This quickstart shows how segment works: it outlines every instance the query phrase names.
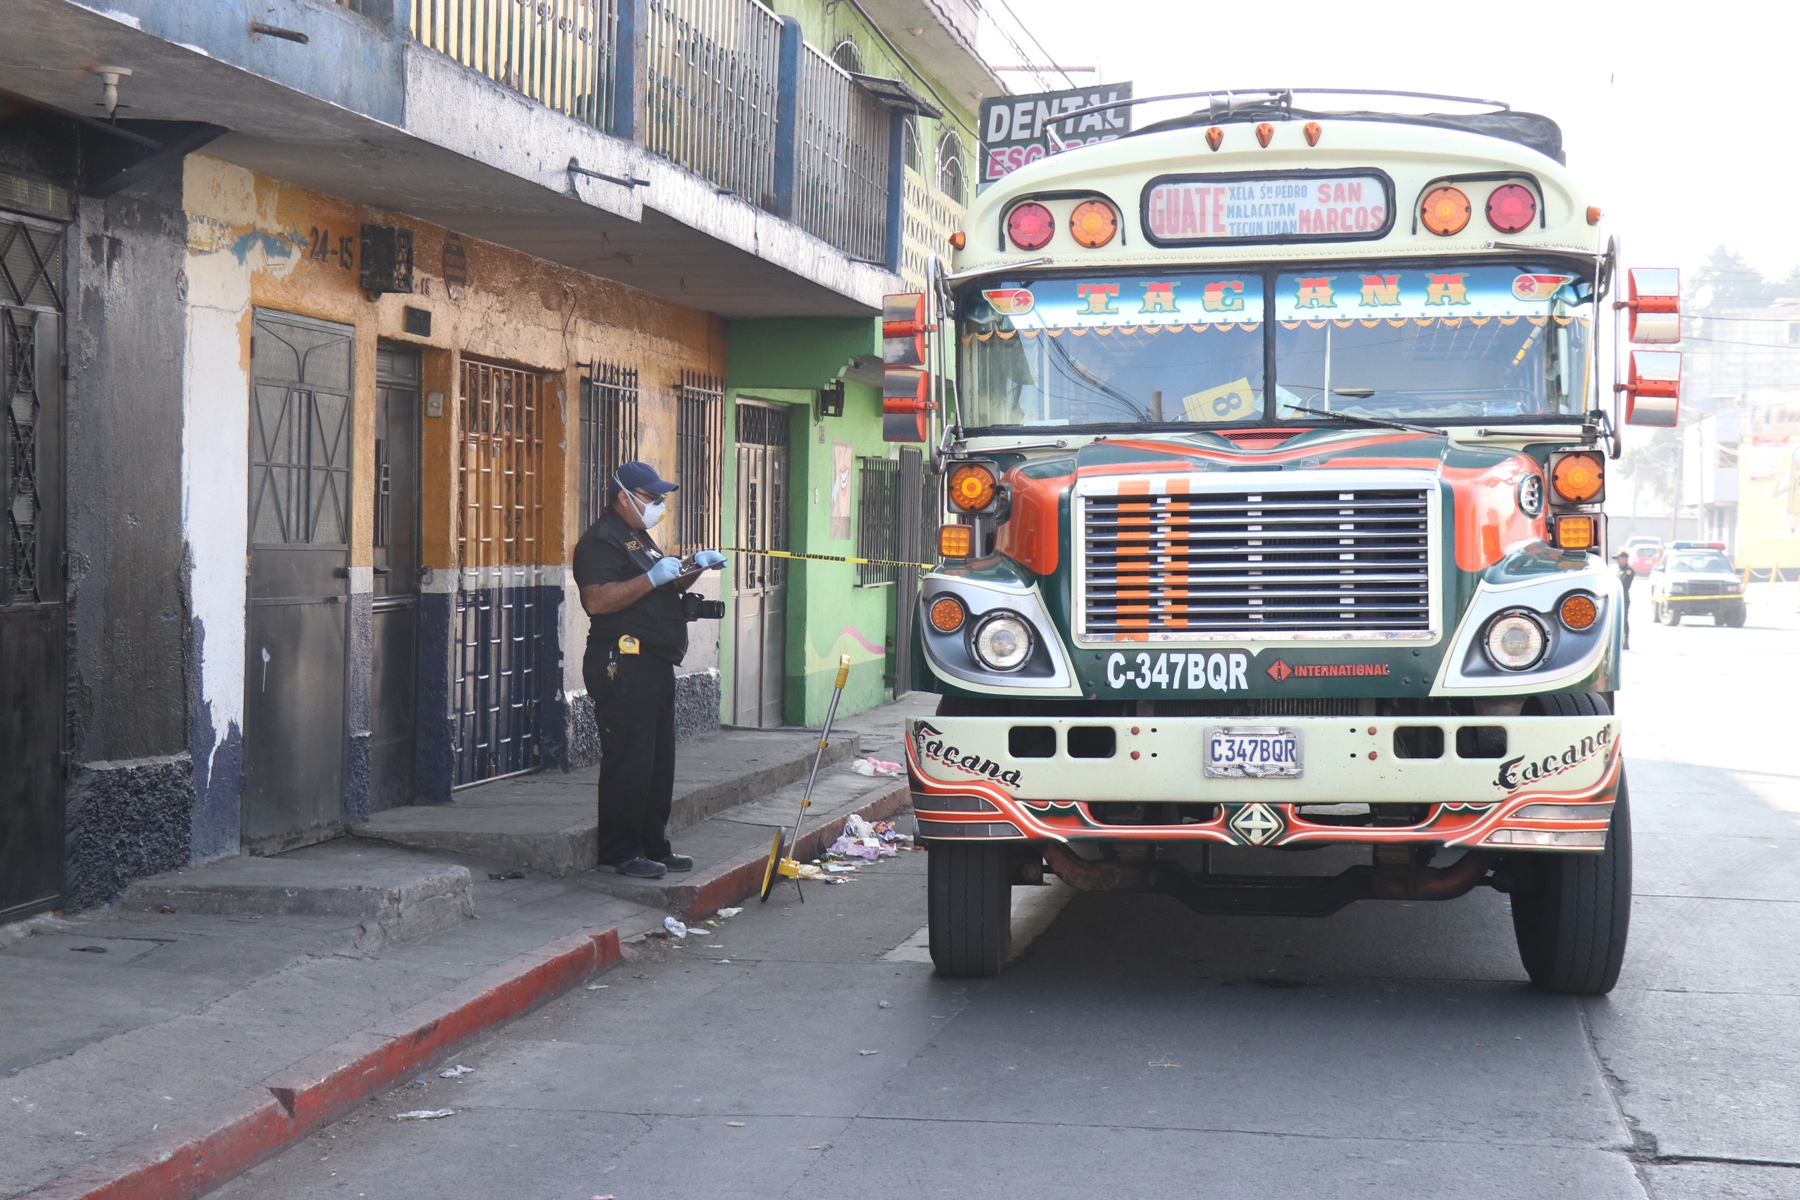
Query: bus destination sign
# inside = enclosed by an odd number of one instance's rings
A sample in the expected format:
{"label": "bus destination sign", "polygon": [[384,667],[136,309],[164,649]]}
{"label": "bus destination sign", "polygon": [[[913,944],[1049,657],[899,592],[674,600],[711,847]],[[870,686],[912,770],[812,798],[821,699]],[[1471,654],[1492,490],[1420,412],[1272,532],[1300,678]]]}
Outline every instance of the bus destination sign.
{"label": "bus destination sign", "polygon": [[1219,176],[1168,179],[1153,184],[1145,196],[1145,225],[1152,240],[1165,244],[1233,241],[1351,240],[1383,236],[1392,222],[1392,204],[1385,178],[1372,174],[1337,174],[1329,176],[1231,177]]}

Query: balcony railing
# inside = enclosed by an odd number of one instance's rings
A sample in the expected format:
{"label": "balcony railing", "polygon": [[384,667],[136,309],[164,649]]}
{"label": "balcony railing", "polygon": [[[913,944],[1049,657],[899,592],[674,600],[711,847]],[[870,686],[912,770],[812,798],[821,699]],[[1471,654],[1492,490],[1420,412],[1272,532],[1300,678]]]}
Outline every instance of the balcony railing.
{"label": "balcony railing", "polygon": [[644,0],[645,42],[642,119],[638,131],[643,145],[751,202],[767,207],[773,202],[781,19],[756,0]]}
{"label": "balcony railing", "polygon": [[888,107],[854,82],[844,70],[809,45],[801,48],[797,104],[797,159],[791,218],[804,229],[856,257],[880,262],[886,246],[890,119]]}
{"label": "balcony railing", "polygon": [[613,127],[618,58],[619,0],[413,0],[412,18],[414,39],[547,106],[602,129]]}
{"label": "balcony railing", "polygon": [[889,97],[877,96],[801,38],[798,20],[779,16],[758,0],[412,0],[411,25],[415,40],[550,108],[647,149],[788,220],[853,257],[882,264],[920,285],[931,253],[943,253],[949,232],[959,227],[963,209],[909,168],[895,178],[894,139],[903,136]]}

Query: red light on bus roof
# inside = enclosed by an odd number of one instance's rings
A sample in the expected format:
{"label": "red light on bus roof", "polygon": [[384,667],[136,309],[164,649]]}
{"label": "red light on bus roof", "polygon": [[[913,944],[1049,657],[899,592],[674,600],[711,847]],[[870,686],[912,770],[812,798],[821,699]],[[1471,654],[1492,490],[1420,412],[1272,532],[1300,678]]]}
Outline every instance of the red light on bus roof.
{"label": "red light on bus roof", "polygon": [[1055,221],[1048,208],[1039,203],[1027,202],[1014,207],[1008,214],[1006,220],[1008,237],[1018,249],[1035,252],[1049,243],[1055,231]]}
{"label": "red light on bus roof", "polygon": [[1505,184],[1495,189],[1488,198],[1486,212],[1488,222],[1496,231],[1507,234],[1515,234],[1527,229],[1537,217],[1537,205],[1535,196],[1529,188],[1518,184]]}
{"label": "red light on bus roof", "polygon": [[1470,220],[1471,208],[1468,198],[1461,190],[1448,186],[1440,186],[1429,191],[1421,202],[1420,217],[1422,224],[1433,234],[1439,236],[1452,236],[1462,231]]}

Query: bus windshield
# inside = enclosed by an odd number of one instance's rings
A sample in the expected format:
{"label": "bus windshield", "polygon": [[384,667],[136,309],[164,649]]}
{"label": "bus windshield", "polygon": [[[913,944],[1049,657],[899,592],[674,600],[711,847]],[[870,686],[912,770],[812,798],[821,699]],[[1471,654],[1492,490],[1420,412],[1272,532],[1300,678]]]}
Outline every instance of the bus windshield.
{"label": "bus windshield", "polygon": [[[1125,275],[1007,281],[978,287],[962,296],[960,387],[965,427],[986,428],[1133,424],[1226,425],[1249,421],[1317,419],[1300,409],[1374,418],[1484,422],[1580,415],[1587,407],[1586,361],[1592,332],[1591,281],[1540,266],[1476,264],[1422,267],[1397,265],[1262,273]],[[1275,372],[1272,405],[1264,376],[1271,341]]]}

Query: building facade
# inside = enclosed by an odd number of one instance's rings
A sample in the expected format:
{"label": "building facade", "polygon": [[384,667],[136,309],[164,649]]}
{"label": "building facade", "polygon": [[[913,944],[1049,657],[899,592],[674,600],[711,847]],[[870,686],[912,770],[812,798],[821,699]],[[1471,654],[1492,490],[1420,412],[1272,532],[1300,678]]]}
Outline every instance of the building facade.
{"label": "building facade", "polygon": [[[951,225],[974,147],[943,136],[993,83],[963,29],[930,0],[774,12],[754,1],[653,0],[505,7],[448,0],[183,4],[26,0],[0,62],[0,330],[5,336],[7,570],[0,602],[0,674],[6,681],[0,816],[0,918],[106,901],[135,878],[229,853],[271,853],[331,837],[394,804],[449,802],[460,785],[596,761],[598,744],[579,673],[586,624],[565,565],[617,462],[642,457],[682,484],[661,534],[666,549],[730,545],[844,552],[890,541],[904,490],[910,543],[923,534],[919,454],[879,442],[879,297],[904,288]],[[730,569],[703,582],[730,605],[725,622],[699,625],[679,682],[683,731],[812,719],[819,663],[853,645],[859,664],[851,707],[893,695],[898,589],[888,581],[735,554]],[[902,53],[886,19],[932,31]]]}

